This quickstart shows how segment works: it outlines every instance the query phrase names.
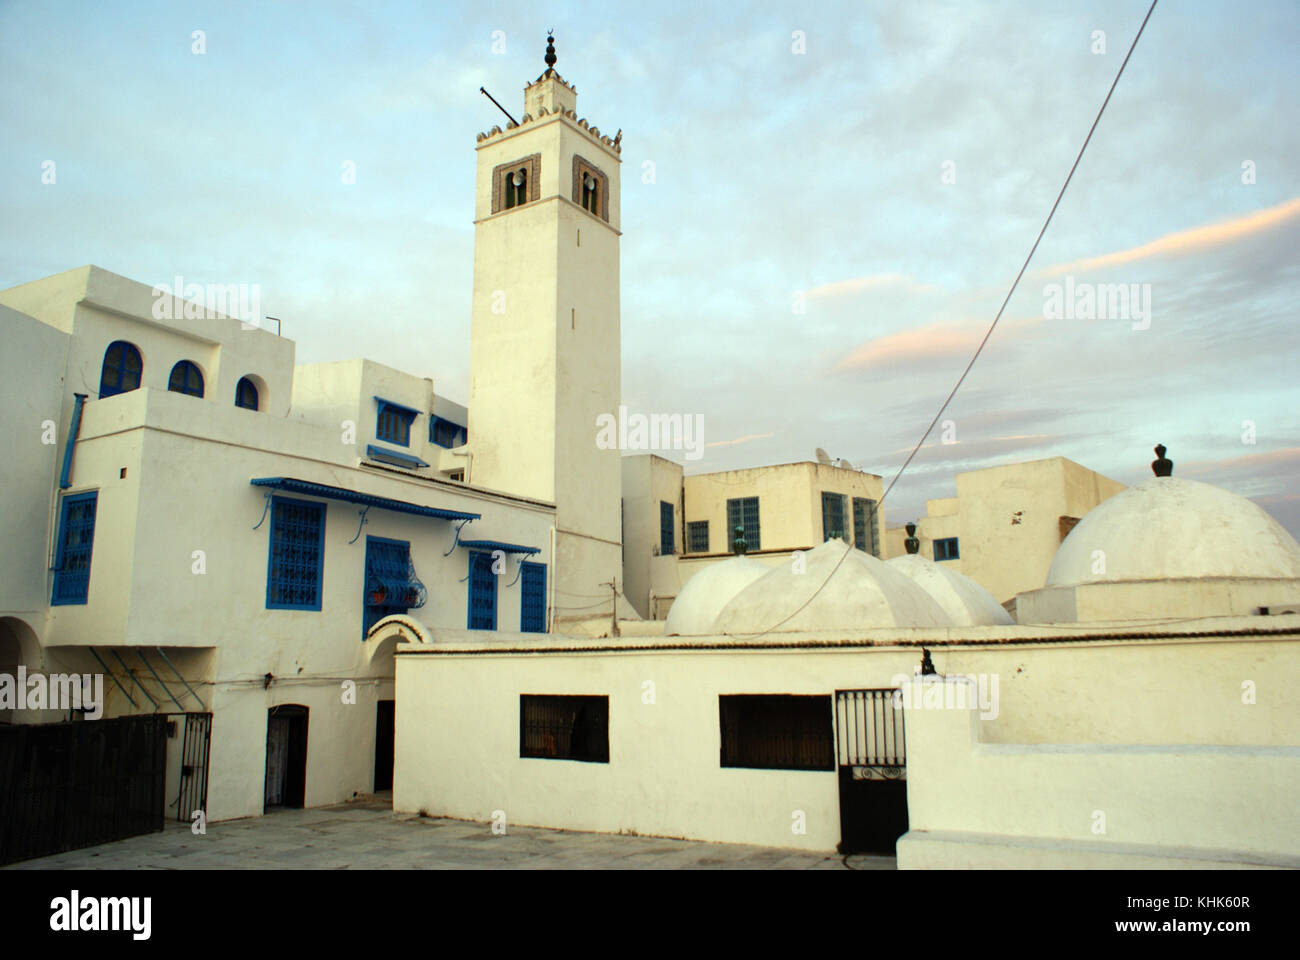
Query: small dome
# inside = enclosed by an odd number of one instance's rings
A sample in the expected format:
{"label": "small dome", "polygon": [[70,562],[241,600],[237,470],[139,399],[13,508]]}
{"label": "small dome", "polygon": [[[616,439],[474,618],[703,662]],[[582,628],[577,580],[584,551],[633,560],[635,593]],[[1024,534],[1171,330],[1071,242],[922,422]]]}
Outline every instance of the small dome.
{"label": "small dome", "polygon": [[770,571],[771,567],[746,556],[737,556],[708,566],[691,577],[673,603],[665,624],[664,635],[706,635],[712,632],[713,623],[724,606],[742,590]]}
{"label": "small dome", "polygon": [[1090,583],[1210,578],[1300,579],[1300,544],[1264,510],[1246,498],[1205,483],[1178,478],[1157,476],[1108,498],[1086,514],[1059,546],[1047,576],[1047,586],[1072,586]]}
{"label": "small dome", "polygon": [[909,577],[938,603],[957,626],[1013,624],[1013,620],[1004,607],[998,603],[992,594],[974,580],[942,564],[934,562],[922,556],[913,554],[897,556],[887,561],[887,565]]}
{"label": "small dome", "polygon": [[732,634],[757,634],[771,632],[854,630],[898,626],[951,626],[952,620],[933,598],[910,579],[878,559],[835,538],[804,554],[803,572],[795,572],[793,561],[776,566],[738,593],[720,612],[710,632]]}

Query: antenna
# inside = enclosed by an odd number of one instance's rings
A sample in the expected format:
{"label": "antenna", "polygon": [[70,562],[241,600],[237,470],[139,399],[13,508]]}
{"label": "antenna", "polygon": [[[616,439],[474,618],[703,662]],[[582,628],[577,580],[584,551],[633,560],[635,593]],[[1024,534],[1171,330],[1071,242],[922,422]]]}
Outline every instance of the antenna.
{"label": "antenna", "polygon": [[815,455],[818,463],[821,465],[832,465],[832,460],[823,448],[818,447],[815,451]]}
{"label": "antenna", "polygon": [[492,101],[511,122],[518,126],[518,122],[511,116],[491,94],[487,92],[485,88],[481,86],[480,91]]}

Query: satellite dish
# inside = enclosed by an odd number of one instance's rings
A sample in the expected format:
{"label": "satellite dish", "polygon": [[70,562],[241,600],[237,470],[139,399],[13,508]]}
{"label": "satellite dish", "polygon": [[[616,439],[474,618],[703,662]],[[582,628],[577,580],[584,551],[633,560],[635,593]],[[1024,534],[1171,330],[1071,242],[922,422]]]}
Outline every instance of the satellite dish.
{"label": "satellite dish", "polygon": [[822,465],[832,465],[832,460],[824,449],[818,447],[815,451],[817,462]]}
{"label": "satellite dish", "polygon": [[850,462],[845,459],[841,458],[839,461],[839,466],[844,469],[852,470],[856,469]]}

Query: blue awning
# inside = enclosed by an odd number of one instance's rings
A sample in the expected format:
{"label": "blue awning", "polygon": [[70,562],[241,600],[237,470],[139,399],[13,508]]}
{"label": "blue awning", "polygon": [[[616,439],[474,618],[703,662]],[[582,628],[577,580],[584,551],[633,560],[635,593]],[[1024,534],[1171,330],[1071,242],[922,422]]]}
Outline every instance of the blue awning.
{"label": "blue awning", "polygon": [[413,455],[391,450],[372,444],[368,444],[366,450],[367,457],[387,462],[412,469],[425,468],[430,464]]}
{"label": "blue awning", "polygon": [[470,549],[491,550],[498,550],[508,553],[530,555],[540,553],[540,548],[507,543],[493,540],[460,540],[459,545]]}
{"label": "blue awning", "polygon": [[374,398],[379,404],[389,406],[410,414],[414,417],[420,415],[420,411],[384,398],[374,394]]}
{"label": "blue awning", "polygon": [[481,518],[481,514],[426,506],[352,490],[291,478],[278,477],[252,478],[251,484],[291,493],[296,493],[353,503],[396,512],[449,520],[475,520]]}

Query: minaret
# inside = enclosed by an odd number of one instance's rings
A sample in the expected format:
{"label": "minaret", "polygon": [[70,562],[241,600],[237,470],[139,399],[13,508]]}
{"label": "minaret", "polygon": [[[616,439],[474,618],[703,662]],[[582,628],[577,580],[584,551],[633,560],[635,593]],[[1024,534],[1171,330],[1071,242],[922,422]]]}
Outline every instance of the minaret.
{"label": "minaret", "polygon": [[475,253],[469,406],[470,484],[556,503],[556,536],[554,572],[556,616],[609,614],[594,598],[611,596],[610,580],[621,590],[621,452],[596,446],[598,416],[617,413],[621,394],[619,263],[619,139],[605,136],[576,113],[576,90],[557,73],[554,37],[548,37],[545,72],[525,88],[524,112],[517,120],[478,136]]}

